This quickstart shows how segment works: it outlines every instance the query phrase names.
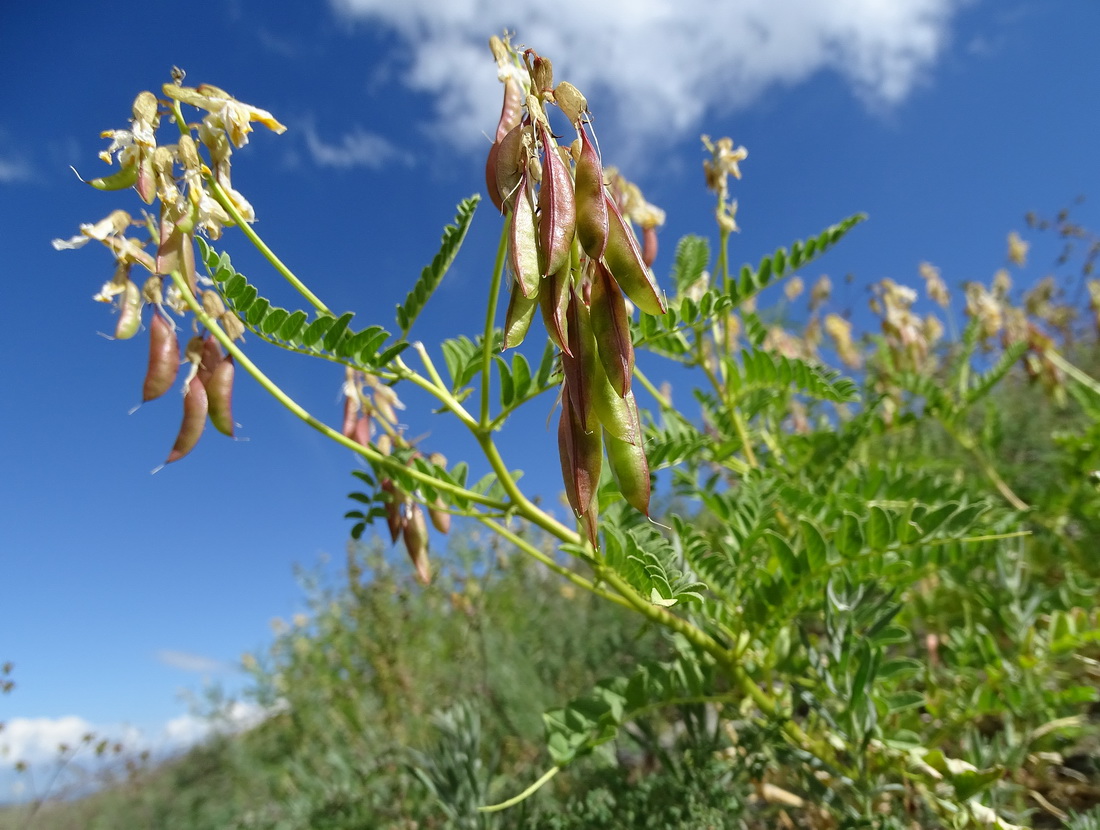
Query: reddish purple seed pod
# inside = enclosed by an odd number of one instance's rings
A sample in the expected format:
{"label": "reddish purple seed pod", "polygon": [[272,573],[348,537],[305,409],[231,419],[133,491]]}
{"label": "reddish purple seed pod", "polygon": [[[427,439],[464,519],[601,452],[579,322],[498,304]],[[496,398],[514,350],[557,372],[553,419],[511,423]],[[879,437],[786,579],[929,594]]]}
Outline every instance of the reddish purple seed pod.
{"label": "reddish purple seed pod", "polygon": [[174,326],[161,313],[154,311],[150,327],[150,346],[148,367],[143,386],[143,402],[153,400],[163,395],[173,384],[177,376],[180,362],[178,342]]}
{"label": "reddish purple seed pod", "polygon": [[204,429],[208,411],[208,399],[206,390],[196,375],[189,383],[184,399],[183,421],[175,443],[165,463],[171,463],[187,455],[197,443]]}
{"label": "reddish purple seed pod", "polygon": [[213,336],[206,334],[202,340],[202,353],[197,375],[201,382],[205,385],[213,373],[216,367],[220,365],[224,356],[219,343]]}
{"label": "reddish purple seed pod", "polygon": [[408,554],[414,566],[418,582],[427,585],[431,580],[431,573],[428,558],[428,535],[427,524],[423,510],[419,504],[413,503],[409,507],[403,533],[403,540]]}
{"label": "reddish purple seed pod", "polygon": [[227,354],[217,365],[204,385],[208,395],[208,409],[210,420],[217,430],[228,436],[232,437],[234,433],[234,424],[232,414],[232,389],[235,372],[235,368],[232,356]]}

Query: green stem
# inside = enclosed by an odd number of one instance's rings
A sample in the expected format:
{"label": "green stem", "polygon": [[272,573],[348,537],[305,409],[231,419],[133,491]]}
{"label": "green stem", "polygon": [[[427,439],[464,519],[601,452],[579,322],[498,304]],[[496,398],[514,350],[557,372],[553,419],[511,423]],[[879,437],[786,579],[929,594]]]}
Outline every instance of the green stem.
{"label": "green stem", "polygon": [[554,766],[545,773],[535,782],[521,793],[505,801],[495,805],[479,807],[479,811],[487,813],[501,811],[520,803],[531,796],[538,790],[552,779],[562,768],[559,766]]}
{"label": "green stem", "polygon": [[570,582],[602,598],[628,608],[632,607],[623,597],[606,591],[574,571],[559,564],[528,541],[493,519],[479,517],[479,521],[494,532],[514,545],[521,550]]}
{"label": "green stem", "polygon": [[299,280],[295,274],[286,266],[258,235],[251,226],[241,215],[228,195],[211,174],[205,179],[212,195],[227,212],[244,234],[269,262],[275,270],[288,281],[317,311],[331,316],[335,316],[331,310]]}
{"label": "green stem", "polygon": [[1068,361],[1063,356],[1053,349],[1048,349],[1043,354],[1050,362],[1060,369],[1080,384],[1094,393],[1100,396],[1100,383]]}
{"label": "green stem", "polygon": [[411,370],[397,357],[394,361],[397,377],[408,380],[436,397],[465,425],[470,429],[475,431],[478,427],[478,423],[473,417],[450,392],[439,374],[424,345],[418,341],[411,345],[421,359],[429,376],[430,382]]}
{"label": "green stem", "polygon": [[493,337],[495,318],[505,263],[508,235],[508,225],[505,221],[503,225],[490,284],[483,340],[480,424],[486,430],[491,422],[490,411],[490,387],[493,350]]}
{"label": "green stem", "polygon": [[201,305],[191,292],[186,280],[178,271],[173,271],[171,277],[181,295],[196,318],[221,344],[234,358],[236,364],[247,372],[273,397],[300,419],[335,442],[362,456],[371,463],[407,476],[440,492],[501,511],[507,510],[509,505],[422,472],[413,467],[408,467],[395,458],[382,454],[372,447],[365,446],[345,436],[313,416],[263,373],[203,309]]}
{"label": "green stem", "polygon": [[475,435],[500,484],[505,491],[518,514],[563,542],[578,545],[582,543],[582,537],[574,530],[567,527],[534,505],[517,486],[490,435],[484,432],[477,431]]}

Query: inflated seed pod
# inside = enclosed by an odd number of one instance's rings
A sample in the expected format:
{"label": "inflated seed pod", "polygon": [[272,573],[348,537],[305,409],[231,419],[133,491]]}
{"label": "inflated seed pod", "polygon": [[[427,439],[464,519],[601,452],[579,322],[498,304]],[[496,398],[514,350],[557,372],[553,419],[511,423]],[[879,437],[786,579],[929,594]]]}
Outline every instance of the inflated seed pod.
{"label": "inflated seed pod", "polygon": [[658,248],[658,240],[657,231],[655,226],[645,226],[643,229],[643,236],[642,257],[644,264],[651,268],[657,256]]}
{"label": "inflated seed pod", "polygon": [[396,487],[391,479],[383,479],[380,484],[381,490],[389,496],[384,505],[387,523],[391,538],[391,543],[395,543],[404,530],[405,520],[403,509],[403,504],[406,499],[405,494]]}
{"label": "inflated seed pod", "polygon": [[154,311],[150,327],[150,344],[148,368],[143,385],[143,403],[155,399],[164,394],[173,384],[177,376],[180,362],[179,350],[175,327],[161,313]]}
{"label": "inflated seed pod", "polygon": [[428,507],[428,515],[432,525],[439,532],[443,534],[449,533],[452,518],[450,513],[445,510],[446,505],[441,498],[437,497],[433,503],[433,505]]}
{"label": "inflated seed pod", "polygon": [[559,422],[559,451],[566,494],[571,507],[578,518],[585,516],[594,510],[600,474],[602,467],[602,431],[598,429],[587,432],[581,427],[569,398],[570,393],[567,385],[563,387],[562,410]]}
{"label": "inflated seed pod", "polygon": [[610,384],[623,397],[630,391],[634,362],[634,353],[625,303],[621,292],[607,268],[598,261],[592,273],[590,300],[590,314],[593,333],[596,341],[599,358]]}
{"label": "inflated seed pod", "polygon": [[583,300],[571,289],[567,310],[568,339],[569,351],[563,351],[562,358],[564,381],[575,416],[581,428],[587,433],[597,429],[593,398],[593,387],[597,379],[594,372],[599,366]]}
{"label": "inflated seed pod", "polygon": [[570,268],[567,266],[540,281],[539,305],[547,332],[553,342],[566,354],[572,354],[568,337],[568,326],[566,315],[572,280]]}
{"label": "inflated seed pod", "polygon": [[607,452],[607,462],[615,482],[627,503],[647,516],[649,515],[649,465],[641,440],[633,444],[620,440],[609,433],[605,433]]}
{"label": "inflated seed pod", "polygon": [[206,390],[197,376],[190,379],[183,401],[183,418],[176,441],[165,463],[171,463],[185,456],[194,448],[202,434],[208,414],[208,399]]}
{"label": "inflated seed pod", "polygon": [[138,331],[141,325],[141,312],[143,303],[141,289],[132,281],[127,278],[124,289],[119,299],[119,316],[116,326],[115,339],[123,340],[132,338]]}
{"label": "inflated seed pod", "polygon": [[234,424],[232,416],[232,388],[234,379],[235,369],[232,355],[226,355],[214,369],[204,384],[207,392],[209,417],[216,429],[226,435],[232,437],[234,433]]}
{"label": "inflated seed pod", "polygon": [[106,191],[113,191],[125,189],[135,185],[137,181],[139,172],[139,165],[135,162],[123,167],[116,172],[108,176],[88,180],[85,182],[97,190]]}
{"label": "inflated seed pod", "polygon": [[428,531],[423,509],[416,503],[411,503],[408,507],[403,533],[403,539],[406,550],[414,566],[418,581],[425,585],[431,582],[431,573],[428,558]]}
{"label": "inflated seed pod", "polygon": [[576,233],[586,253],[595,260],[602,257],[606,248],[609,224],[601,162],[594,146],[589,139],[586,128],[582,125],[579,129],[581,144],[580,156],[576,164],[575,192],[577,221]]}
{"label": "inflated seed pod", "polygon": [[220,344],[213,336],[208,333],[202,339],[202,347],[201,358],[198,366],[197,375],[205,386],[212,375],[216,367],[221,364],[224,356]]}
{"label": "inflated seed pod", "polygon": [[523,124],[517,124],[496,144],[497,150],[495,154],[495,171],[493,175],[498,197],[503,207],[510,207],[525,170],[525,149],[523,141],[524,129]]}
{"label": "inflated seed pod", "polygon": [[539,302],[537,298],[526,298],[517,285],[513,282],[505,317],[503,349],[514,348],[523,342]]}
{"label": "inflated seed pod", "polygon": [[645,264],[633,233],[627,226],[619,209],[610,196],[606,196],[609,224],[607,244],[604,254],[604,261],[615,280],[631,301],[643,312],[654,315],[664,314],[666,309],[652,276]]}
{"label": "inflated seed pod", "polygon": [[538,228],[526,172],[521,178],[516,193],[509,226],[509,262],[516,284],[527,298],[532,298],[538,295],[540,281]]}
{"label": "inflated seed pod", "polygon": [[541,137],[543,148],[543,174],[539,191],[539,236],[540,274],[547,276],[569,265],[576,228],[576,204],[572,179],[567,165],[561,156],[546,124],[541,126]]}
{"label": "inflated seed pod", "polygon": [[357,399],[349,395],[345,395],[341,435],[349,439],[355,440],[357,423],[359,416],[359,405]]}

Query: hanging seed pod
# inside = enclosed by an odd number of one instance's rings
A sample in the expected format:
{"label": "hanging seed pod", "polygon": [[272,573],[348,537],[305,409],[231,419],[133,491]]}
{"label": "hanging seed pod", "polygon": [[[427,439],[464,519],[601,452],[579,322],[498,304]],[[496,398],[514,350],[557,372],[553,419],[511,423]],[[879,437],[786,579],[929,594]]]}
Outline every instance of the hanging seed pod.
{"label": "hanging seed pod", "polygon": [[141,325],[142,296],[140,288],[133,281],[126,279],[124,289],[119,299],[119,316],[114,335],[115,339],[123,340],[132,338],[138,331]]}
{"label": "hanging seed pod", "polygon": [[232,355],[226,355],[215,368],[204,384],[207,391],[209,414],[211,422],[219,432],[231,437],[234,433],[234,424],[232,416],[232,389],[235,372],[235,368]]}
{"label": "hanging seed pod", "polygon": [[206,390],[197,377],[193,377],[189,383],[183,401],[184,406],[182,423],[175,443],[165,463],[171,463],[185,456],[194,448],[202,434],[206,422],[208,411],[208,399]]}
{"label": "hanging seed pod", "polygon": [[366,415],[360,414],[355,423],[353,434],[350,437],[358,443],[364,446],[368,446],[372,436],[372,427],[370,419]]}
{"label": "hanging seed pod", "polygon": [[509,262],[517,285],[525,297],[532,298],[538,295],[541,276],[539,266],[538,229],[526,172],[520,179],[511,216],[509,239]]}
{"label": "hanging seed pod", "polygon": [[627,226],[619,209],[610,196],[605,196],[608,209],[609,229],[604,258],[606,265],[620,287],[634,304],[643,312],[654,315],[665,314],[665,308],[653,278],[643,260],[633,233]]}
{"label": "hanging seed pod", "polygon": [[514,281],[513,283],[505,318],[503,349],[514,348],[523,342],[539,302],[537,298],[526,298]]}
{"label": "hanging seed pod", "polygon": [[539,305],[547,332],[553,342],[566,354],[572,354],[568,338],[568,324],[566,318],[566,311],[570,296],[571,278],[570,268],[566,267],[540,281]]}
{"label": "hanging seed pod", "polygon": [[568,167],[562,158],[547,126],[543,124],[540,129],[543,148],[543,174],[539,191],[539,235],[540,273],[545,276],[556,272],[569,265],[573,241],[576,229],[576,204],[572,180]]}
{"label": "hanging seed pod", "polygon": [[658,246],[658,240],[656,226],[645,226],[643,229],[643,236],[642,259],[647,268],[651,268],[657,256]]}
{"label": "hanging seed pod", "polygon": [[497,195],[504,209],[510,206],[526,168],[525,164],[524,129],[522,124],[517,124],[496,144],[497,150],[495,154],[495,169],[492,178],[497,189]]}
{"label": "hanging seed pod", "polygon": [[559,422],[559,451],[566,494],[571,507],[578,518],[593,512],[602,464],[602,432],[598,429],[586,433],[575,416],[575,409],[569,400],[570,390],[565,385],[562,397],[562,410]]}
{"label": "hanging seed pod", "polygon": [[448,534],[451,526],[452,517],[445,509],[446,505],[441,498],[437,497],[433,503],[433,505],[428,507],[428,515],[432,525],[439,532],[443,534]]}
{"label": "hanging seed pod", "polygon": [[357,398],[347,393],[345,396],[341,434],[348,439],[355,440],[357,423],[359,416],[359,404]]}
{"label": "hanging seed pod", "polygon": [[564,375],[564,384],[568,389],[575,416],[581,428],[587,433],[596,429],[596,416],[593,399],[595,382],[599,379],[595,374],[599,367],[587,311],[582,301],[575,291],[571,291],[567,311],[569,351],[562,354],[562,364]]}
{"label": "hanging seed pod", "polygon": [[380,489],[390,497],[384,504],[387,523],[391,538],[391,543],[396,543],[398,537],[402,535],[405,525],[405,517],[403,511],[403,504],[406,499],[405,494],[397,488],[391,479],[383,479],[380,484]]}
{"label": "hanging seed pod", "polygon": [[426,585],[432,580],[428,558],[428,532],[423,510],[419,504],[413,503],[409,506],[408,515],[404,526],[403,539],[406,550],[414,566],[418,581]]}
{"label": "hanging seed pod", "polygon": [[581,144],[580,156],[576,164],[576,180],[575,185],[577,224],[576,233],[586,253],[597,260],[604,255],[607,242],[609,223],[601,162],[595,148],[589,139],[586,128],[582,125],[579,129]]}
{"label": "hanging seed pod", "polygon": [[142,402],[146,402],[160,397],[171,387],[177,377],[180,361],[179,348],[174,326],[160,313],[154,311],[150,327],[150,346],[148,367],[143,386]]}
{"label": "hanging seed pod", "polygon": [[590,305],[591,323],[600,361],[611,385],[620,396],[625,396],[630,390],[634,364],[634,353],[625,303],[621,292],[607,268],[599,261],[592,270]]}
{"label": "hanging seed pod", "polygon": [[202,339],[202,351],[198,366],[197,375],[201,382],[206,385],[217,366],[221,364],[224,356],[220,345],[216,339],[208,333]]}
{"label": "hanging seed pod", "polygon": [[619,440],[609,433],[605,434],[607,456],[610,468],[617,485],[625,500],[636,509],[648,517],[651,486],[648,463],[640,437],[641,433],[640,424],[636,420],[636,428],[640,439],[634,443]]}

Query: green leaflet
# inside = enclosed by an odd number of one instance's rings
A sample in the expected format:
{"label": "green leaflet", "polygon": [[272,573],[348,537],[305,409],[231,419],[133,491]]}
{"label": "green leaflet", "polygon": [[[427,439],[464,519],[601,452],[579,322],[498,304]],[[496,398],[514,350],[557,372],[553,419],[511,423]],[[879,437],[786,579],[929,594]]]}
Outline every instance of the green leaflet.
{"label": "green leaflet", "polygon": [[214,249],[202,238],[197,237],[200,254],[209,274],[222,296],[228,310],[236,314],[247,329],[261,339],[278,346],[320,355],[327,355],[358,370],[375,371],[382,369],[408,346],[402,339],[382,348],[392,335],[380,326],[374,325],[358,331],[351,328],[354,313],[348,312],[337,317],[318,313],[311,321],[309,313],[303,310],[292,311],[273,305],[267,298],[260,296],[258,289],[234,269],[229,256]]}
{"label": "green leaflet", "polygon": [[417,282],[408,294],[404,303],[397,306],[396,312],[397,322],[403,337],[407,335],[413,324],[431,296],[438,287],[458,252],[467,232],[480,199],[479,195],[475,194],[459,204],[453,225],[445,225],[440,248],[429,265],[424,268]]}

